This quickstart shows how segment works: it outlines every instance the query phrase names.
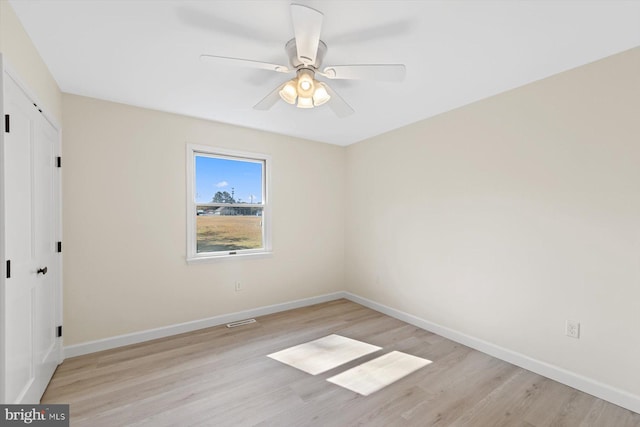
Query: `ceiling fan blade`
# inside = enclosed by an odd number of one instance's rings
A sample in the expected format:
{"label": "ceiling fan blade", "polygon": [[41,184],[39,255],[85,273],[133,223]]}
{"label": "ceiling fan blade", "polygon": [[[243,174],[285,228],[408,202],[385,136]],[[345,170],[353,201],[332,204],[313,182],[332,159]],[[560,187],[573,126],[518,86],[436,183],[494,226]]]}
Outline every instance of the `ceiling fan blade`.
{"label": "ceiling fan blade", "polygon": [[210,55],[201,55],[200,60],[204,63],[215,65],[222,65],[241,66],[285,73],[293,72],[294,71],[283,65],[280,65],[257,61],[244,59]]}
{"label": "ceiling fan blade", "polygon": [[296,4],[291,4],[291,11],[297,50],[298,59],[305,65],[315,65],[316,59],[322,26],[323,14],[316,10],[307,6]]}
{"label": "ceiling fan blade", "polygon": [[358,79],[397,82],[404,80],[406,72],[406,68],[404,64],[363,64],[361,65],[343,65],[326,67],[320,74],[331,79]]}
{"label": "ceiling fan blade", "polygon": [[354,109],[328,85],[322,82],[320,83],[327,91],[331,99],[326,103],[334,112],[339,118],[343,118],[350,115],[354,113]]}
{"label": "ceiling fan blade", "polygon": [[264,98],[256,104],[253,108],[257,110],[268,110],[273,107],[280,98],[279,91],[285,86],[286,82],[281,84]]}

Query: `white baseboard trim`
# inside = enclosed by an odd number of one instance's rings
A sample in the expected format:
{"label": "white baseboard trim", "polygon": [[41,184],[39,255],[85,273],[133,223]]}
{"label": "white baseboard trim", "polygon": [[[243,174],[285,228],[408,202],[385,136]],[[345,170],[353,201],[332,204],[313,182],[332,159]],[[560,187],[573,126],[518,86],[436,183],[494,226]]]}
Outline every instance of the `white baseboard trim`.
{"label": "white baseboard trim", "polygon": [[449,339],[538,374],[594,396],[640,414],[640,396],[635,395],[564,369],[532,358],[520,353],[510,350],[415,316],[348,292],[344,292],[344,298],[364,306]]}
{"label": "white baseboard trim", "polygon": [[208,318],[166,326],[87,342],[64,347],[64,356],[68,358],[143,342],[224,324],[248,318],[262,316],[344,298],[346,298],[346,293],[341,291],[328,294],[276,304]]}
{"label": "white baseboard trim", "polygon": [[341,291],[319,296],[286,302],[208,318],[88,342],[64,347],[64,357],[73,357],[166,337],[224,324],[248,318],[262,316],[344,298],[359,304],[459,343],[579,390],[640,414],[640,396],[635,395],[559,367],[537,360],[525,355],[468,335],[354,294],[349,292]]}

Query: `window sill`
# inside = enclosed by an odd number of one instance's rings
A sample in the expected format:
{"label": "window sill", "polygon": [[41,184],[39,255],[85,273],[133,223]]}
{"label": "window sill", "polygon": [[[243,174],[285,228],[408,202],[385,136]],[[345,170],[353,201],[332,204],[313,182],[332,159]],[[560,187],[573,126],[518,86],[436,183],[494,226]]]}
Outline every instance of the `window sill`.
{"label": "window sill", "polygon": [[257,259],[262,258],[269,258],[273,256],[273,252],[269,251],[270,252],[261,252],[240,254],[228,255],[206,256],[195,257],[187,258],[186,261],[188,265],[194,264],[213,263],[222,261],[237,260]]}

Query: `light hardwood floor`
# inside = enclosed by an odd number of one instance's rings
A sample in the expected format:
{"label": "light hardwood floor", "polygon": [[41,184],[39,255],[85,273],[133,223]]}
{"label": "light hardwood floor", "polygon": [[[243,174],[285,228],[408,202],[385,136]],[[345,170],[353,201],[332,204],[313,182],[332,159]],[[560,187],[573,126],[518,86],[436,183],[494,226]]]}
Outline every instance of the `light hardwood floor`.
{"label": "light hardwood floor", "polygon": [[[640,426],[640,415],[346,300],[340,300],[258,318],[256,323],[231,329],[222,326],[66,360],[57,370],[41,403],[70,403],[71,426],[234,426],[418,426]],[[267,355],[291,346],[316,339],[334,333],[383,347],[381,351],[368,355],[335,369],[313,376],[271,359]],[[370,396],[364,397],[326,381],[330,376],[394,350],[401,351],[434,361],[429,365]]]}

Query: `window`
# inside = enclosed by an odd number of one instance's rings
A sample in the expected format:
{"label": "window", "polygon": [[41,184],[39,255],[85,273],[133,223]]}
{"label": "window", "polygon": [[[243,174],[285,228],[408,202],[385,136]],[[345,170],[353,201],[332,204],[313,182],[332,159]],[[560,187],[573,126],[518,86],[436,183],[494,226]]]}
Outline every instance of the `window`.
{"label": "window", "polygon": [[269,227],[270,215],[268,201],[268,179],[269,157],[261,154],[246,153],[189,145],[187,149],[188,192],[187,249],[187,261],[192,262],[221,258],[263,254],[271,251]]}

